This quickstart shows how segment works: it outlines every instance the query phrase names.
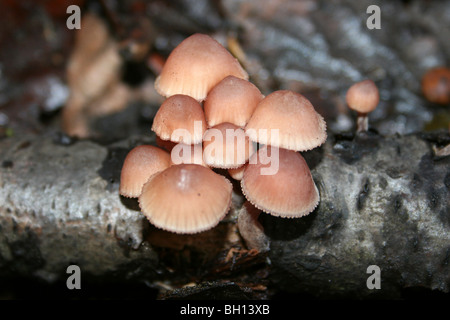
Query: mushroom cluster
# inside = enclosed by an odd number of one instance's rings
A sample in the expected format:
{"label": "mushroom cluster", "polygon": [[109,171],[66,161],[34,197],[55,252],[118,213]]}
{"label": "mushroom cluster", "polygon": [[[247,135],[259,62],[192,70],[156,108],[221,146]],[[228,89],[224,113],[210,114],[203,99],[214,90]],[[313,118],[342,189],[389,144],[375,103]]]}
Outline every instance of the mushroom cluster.
{"label": "mushroom cluster", "polygon": [[131,150],[124,161],[120,184],[120,194],[126,197],[137,197],[142,212],[152,224],[159,228],[176,233],[191,234],[214,228],[225,216],[231,207],[232,183],[219,169],[227,170],[231,179],[240,180],[242,192],[246,198],[255,208],[272,215],[291,218],[307,215],[318,205],[320,197],[310,171],[300,152],[320,146],[326,139],[326,123],[303,95],[287,90],[280,90],[264,96],[257,87],[248,80],[249,76],[236,59],[220,44],[210,36],[202,34],[194,34],[183,41],[172,51],[155,83],[155,88],[165,99],[156,113],[151,130],[155,132],[157,146],[140,145]]}

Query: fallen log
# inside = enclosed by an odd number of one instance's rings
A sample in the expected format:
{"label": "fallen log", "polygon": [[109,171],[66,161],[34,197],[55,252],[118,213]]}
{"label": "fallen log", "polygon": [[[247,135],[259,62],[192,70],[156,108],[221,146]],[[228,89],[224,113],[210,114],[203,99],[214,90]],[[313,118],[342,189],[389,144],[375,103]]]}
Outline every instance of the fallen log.
{"label": "fallen log", "polygon": [[[262,252],[247,247],[237,228],[237,215],[245,200],[238,183],[234,183],[233,205],[227,217],[214,229],[194,235],[179,235],[157,229],[151,225],[140,212],[136,201],[120,197],[118,191],[122,162],[128,151],[138,144],[154,144],[154,136],[137,136],[107,145],[87,140],[75,140],[53,133],[5,138],[0,141],[0,278],[27,277],[43,280],[50,283],[67,279],[68,265],[79,265],[83,278],[100,279],[105,282],[120,279],[133,283],[143,282],[160,291],[160,298],[190,298],[188,291],[205,292],[225,290],[219,297],[227,297],[227,288],[231,288],[229,297],[268,299],[280,292],[306,294],[316,297],[399,297],[403,288],[420,287],[445,293],[450,291],[450,214],[449,210],[450,158],[435,155],[432,149],[450,143],[449,133],[438,133],[384,136],[370,131],[367,135],[331,135],[323,146],[303,154],[309,166],[321,196],[321,203],[314,212],[300,219],[283,219],[261,213],[259,220],[270,243],[269,250]],[[381,289],[368,289],[368,266],[378,266]]]}

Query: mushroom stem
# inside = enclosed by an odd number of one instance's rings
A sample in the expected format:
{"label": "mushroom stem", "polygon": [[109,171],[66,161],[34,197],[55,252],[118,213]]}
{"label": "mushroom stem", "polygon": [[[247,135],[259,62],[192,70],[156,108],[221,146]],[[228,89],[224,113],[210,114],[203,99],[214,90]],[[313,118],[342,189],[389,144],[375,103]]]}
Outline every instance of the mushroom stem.
{"label": "mushroom stem", "polygon": [[357,133],[361,132],[365,132],[368,131],[368,113],[364,113],[358,112],[357,121]]}
{"label": "mushroom stem", "polygon": [[265,235],[263,227],[258,220],[261,213],[261,211],[255,207],[247,200],[242,207],[239,212],[237,225],[240,234],[244,240],[248,249],[255,249],[260,252],[264,252],[269,250],[269,238]]}

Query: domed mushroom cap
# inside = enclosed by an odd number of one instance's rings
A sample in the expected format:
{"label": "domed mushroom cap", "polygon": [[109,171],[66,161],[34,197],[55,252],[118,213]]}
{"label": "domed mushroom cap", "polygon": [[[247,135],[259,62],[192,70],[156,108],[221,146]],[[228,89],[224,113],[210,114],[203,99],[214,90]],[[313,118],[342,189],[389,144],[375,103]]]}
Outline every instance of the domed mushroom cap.
{"label": "domed mushroom cap", "polygon": [[210,36],[203,34],[194,34],[183,41],[172,51],[167,60],[160,75],[156,78],[155,87],[156,91],[167,98],[175,94],[185,94],[194,98],[199,101],[202,101],[206,98],[207,94],[216,84],[229,75],[233,75],[239,78],[248,79],[248,73],[242,68],[237,59],[232,56],[223,46]]}
{"label": "domed mushroom cap", "polygon": [[169,167],[171,165],[171,161],[169,153],[157,147],[149,145],[142,145],[134,148],[127,154],[122,168],[120,181],[119,192],[122,195],[126,197],[138,197],[141,193],[143,186],[150,176]]}
{"label": "domed mushroom cap", "polygon": [[358,82],[352,85],[349,89],[346,94],[346,101],[350,109],[354,110],[360,113],[368,113],[373,111],[377,106],[379,102],[379,92],[377,87],[372,80],[363,80],[365,81]]}
{"label": "domed mushroom cap", "polygon": [[422,91],[424,95],[427,100],[433,103],[441,104],[445,105],[450,103],[450,69],[443,67],[437,67],[433,68],[426,72],[422,79]]}
{"label": "domed mushroom cap", "polygon": [[158,110],[153,120],[152,129],[162,140],[169,140],[173,142],[189,144],[196,144],[202,142],[203,135],[206,129],[206,121],[202,107],[198,101],[187,95],[174,95],[164,101]]}
{"label": "domed mushroom cap", "polygon": [[[242,191],[246,198],[256,207],[263,211],[272,215],[289,218],[300,217],[304,216],[312,212],[319,203],[320,197],[316,186],[312,178],[309,168],[304,159],[299,153],[294,151],[267,146],[262,148],[250,158],[249,163],[246,167],[241,182]],[[278,161],[278,169],[275,174],[263,175],[261,169],[270,167],[272,164],[265,164],[269,158],[273,157],[273,151],[278,152],[279,158],[272,161]]]}
{"label": "domed mushroom cap", "polygon": [[203,149],[202,144],[188,145],[179,143],[172,148],[170,152],[171,157],[171,161],[173,165],[182,164],[195,164],[202,165],[208,167],[204,161],[203,156]]}
{"label": "domed mushroom cap", "polygon": [[204,103],[205,117],[209,127],[211,127],[221,123],[228,122],[236,125],[240,127],[244,127],[250,118],[256,108],[258,103],[263,99],[263,96],[258,88],[249,81],[232,76],[228,76],[216,85],[208,94]]}
{"label": "domed mushroom cap", "polygon": [[175,233],[192,234],[210,229],[217,225],[230,209],[232,190],[232,184],[224,177],[203,166],[192,164],[174,165],[159,173],[152,176],[145,185],[139,199],[140,208],[149,221],[157,227]]}
{"label": "domed mushroom cap", "polygon": [[245,164],[254,152],[254,148],[253,144],[245,134],[244,130],[231,123],[222,123],[206,130],[203,140],[203,157],[206,164],[212,167],[226,169],[239,167]]}
{"label": "domed mushroom cap", "polygon": [[326,124],[321,115],[316,112],[310,101],[300,94],[287,90],[279,90],[268,95],[260,102],[246,126],[245,131],[251,140],[265,145],[269,145],[291,150],[300,151],[304,151],[312,149],[319,146],[324,143],[327,137],[326,130]]}

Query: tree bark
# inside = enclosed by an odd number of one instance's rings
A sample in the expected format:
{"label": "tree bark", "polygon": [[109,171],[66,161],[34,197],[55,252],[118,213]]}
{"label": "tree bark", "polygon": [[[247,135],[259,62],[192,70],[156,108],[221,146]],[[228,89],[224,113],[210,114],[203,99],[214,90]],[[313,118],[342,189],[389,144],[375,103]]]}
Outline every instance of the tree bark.
{"label": "tree bark", "polygon": [[[245,201],[238,184],[234,183],[233,205],[228,216],[214,229],[194,235],[177,235],[152,227],[140,212],[136,201],[120,197],[118,191],[122,162],[128,151],[136,145],[155,142],[153,136],[137,136],[108,145],[85,140],[74,141],[58,135],[12,137],[0,140],[0,277],[30,277],[52,282],[67,278],[66,269],[71,264],[77,264],[84,275],[107,282],[113,279],[123,279],[130,282],[144,282],[161,290],[161,298],[190,297],[181,287],[192,282],[203,293],[206,287],[231,290],[231,296],[258,298],[269,298],[280,292],[308,294],[317,297],[399,297],[403,288],[418,287],[448,293],[450,286],[450,215],[449,211],[450,157],[438,157],[433,152],[432,146],[442,146],[450,142],[449,133],[417,134],[384,137],[370,131],[362,134],[330,136],[323,146],[303,154],[310,168],[320,193],[321,201],[317,209],[308,216],[297,219],[283,219],[261,214],[260,221],[270,242],[270,248],[266,253],[247,249],[237,229],[237,213]],[[371,264],[380,267],[381,289],[367,289],[367,279],[372,275],[366,271]]]}

